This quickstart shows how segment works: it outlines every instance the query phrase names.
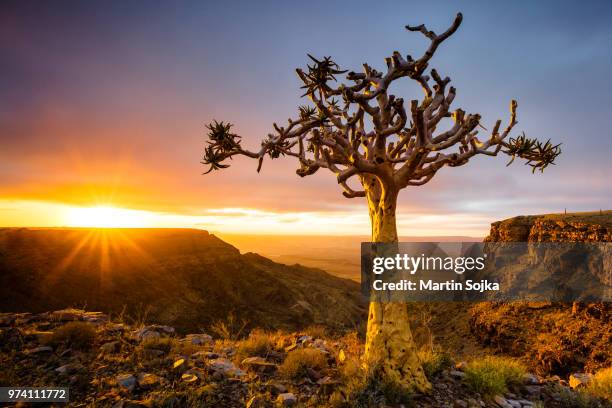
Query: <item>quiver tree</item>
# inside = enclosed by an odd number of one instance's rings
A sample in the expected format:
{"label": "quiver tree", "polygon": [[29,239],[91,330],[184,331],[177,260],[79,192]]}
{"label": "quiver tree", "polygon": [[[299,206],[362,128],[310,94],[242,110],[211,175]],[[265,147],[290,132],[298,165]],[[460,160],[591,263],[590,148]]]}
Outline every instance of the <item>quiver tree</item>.
{"label": "quiver tree", "polygon": [[[334,173],[345,197],[350,198],[364,197],[368,203],[373,242],[396,242],[398,238],[395,213],[399,191],[407,187],[425,185],[443,168],[466,165],[475,155],[496,156],[500,153],[510,156],[509,165],[519,156],[534,170],[543,171],[560,153],[559,146],[529,138],[524,135],[510,137],[517,122],[517,101],[511,101],[509,119],[504,127],[498,119],[489,132],[481,123],[481,116],[458,108],[450,110],[457,91],[435,68],[428,70],[430,61],[441,44],[457,30],[462,21],[462,15],[458,13],[451,26],[439,35],[424,26],[405,26],[408,31],[422,33],[429,41],[428,49],[418,58],[404,57],[397,51],[385,59],[386,69],[379,71],[364,63],[362,72],[344,71],[330,57],[318,58],[308,55],[311,60],[306,69],[296,70],[310,104],[299,107],[296,117],[283,125],[273,124],[274,131],[262,140],[260,150],[248,150],[243,147],[239,136],[231,132],[231,124],[215,121],[207,125],[209,139],[202,162],[209,167],[207,172],[228,167],[227,160],[239,155],[258,160],[257,172],[261,170],[265,158],[275,159],[284,156],[294,157],[300,166],[295,173],[304,178],[324,168]],[[364,363],[407,391],[428,391],[430,386],[419,363],[409,327],[406,304],[370,302]],[[388,92],[392,83],[402,79],[416,81],[423,90],[423,98],[407,101]],[[339,82],[340,75],[346,80]]]}

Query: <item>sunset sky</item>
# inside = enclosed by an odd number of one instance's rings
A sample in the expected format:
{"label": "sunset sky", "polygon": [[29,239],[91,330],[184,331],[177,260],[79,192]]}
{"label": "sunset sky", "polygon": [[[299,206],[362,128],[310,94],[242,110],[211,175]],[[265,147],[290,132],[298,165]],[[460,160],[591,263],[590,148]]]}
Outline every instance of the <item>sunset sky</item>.
{"label": "sunset sky", "polygon": [[[2,1],[0,7],[0,226],[147,226],[204,228],[212,231],[275,234],[366,234],[370,231],[364,200],[343,198],[334,176],[323,171],[303,179],[295,174],[296,163],[290,159],[268,161],[259,175],[254,161],[237,158],[227,170],[202,177],[201,155],[205,140],[205,124],[214,118],[231,121],[247,146],[256,148],[273,123],[294,116],[301,95],[294,69],[307,63],[306,54],[333,56],[341,67],[358,70],[364,61],[380,69],[393,50],[418,56],[427,44],[421,35],[406,32],[403,25],[425,23],[435,31],[445,30],[459,10],[465,18],[458,32],[441,47],[430,65],[450,77],[457,91],[454,107],[482,114],[487,129],[498,119],[507,121],[509,100],[519,101],[518,122],[514,132],[563,143],[563,155],[543,174],[535,174],[518,162],[506,168],[506,158],[478,157],[462,168],[444,168],[428,185],[403,190],[398,209],[400,235],[485,235],[493,221],[521,214],[609,209],[612,195],[610,113],[612,57],[612,4],[607,2],[543,1],[533,2],[297,1],[89,2],[73,1],[36,2]],[[406,86],[397,92],[407,100],[422,96],[415,87]]]}

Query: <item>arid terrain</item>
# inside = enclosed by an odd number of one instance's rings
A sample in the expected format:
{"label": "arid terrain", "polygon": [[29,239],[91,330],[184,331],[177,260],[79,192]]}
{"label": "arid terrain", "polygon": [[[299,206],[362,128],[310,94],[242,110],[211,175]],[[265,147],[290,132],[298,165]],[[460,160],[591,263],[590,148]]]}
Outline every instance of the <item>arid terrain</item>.
{"label": "arid terrain", "polygon": [[[210,233],[196,230],[166,230],[0,229],[0,371],[0,385],[69,385],[74,406],[155,407],[230,407],[307,406],[312,407],[395,406],[436,407],[610,407],[612,329],[609,304],[510,303],[410,303],[412,330],[427,374],[434,386],[433,394],[402,400],[383,384],[368,380],[360,365],[366,308],[357,283],[311,267],[282,264],[252,253],[243,253]],[[493,224],[488,241],[609,241],[612,215],[609,211],[600,213],[518,217]],[[305,264],[322,261],[314,255],[328,253],[330,263],[341,262],[340,248],[353,248],[354,239],[321,240],[315,249],[302,251]],[[282,259],[282,241],[267,243],[270,255]],[[305,244],[298,240],[296,246],[286,245],[285,257]]]}

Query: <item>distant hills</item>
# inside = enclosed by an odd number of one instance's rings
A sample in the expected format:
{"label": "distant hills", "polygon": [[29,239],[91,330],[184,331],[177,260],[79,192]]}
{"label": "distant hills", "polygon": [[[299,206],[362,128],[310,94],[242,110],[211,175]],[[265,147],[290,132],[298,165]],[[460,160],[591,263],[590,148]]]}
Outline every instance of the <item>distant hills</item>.
{"label": "distant hills", "polygon": [[20,311],[39,312],[75,306],[115,314],[123,313],[132,318],[172,325],[183,330],[202,329],[217,321],[226,319],[229,314],[253,327],[298,329],[312,324],[324,324],[330,328],[355,327],[365,316],[365,308],[357,283],[333,276],[321,270],[296,265],[290,266],[277,263],[253,253],[240,254],[239,250],[205,231],[186,229],[58,229],[0,228],[0,311]]}

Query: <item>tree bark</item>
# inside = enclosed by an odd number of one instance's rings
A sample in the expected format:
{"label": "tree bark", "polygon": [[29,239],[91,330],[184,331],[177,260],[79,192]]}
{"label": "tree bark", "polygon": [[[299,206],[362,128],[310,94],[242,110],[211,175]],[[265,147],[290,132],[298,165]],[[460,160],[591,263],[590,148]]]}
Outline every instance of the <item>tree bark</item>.
{"label": "tree bark", "polygon": [[[417,392],[428,393],[431,389],[431,385],[426,377],[417,354],[417,350],[412,336],[408,318],[407,304],[400,302],[392,302],[370,301],[364,360],[365,367],[372,374],[399,387],[402,392],[409,393]],[[372,226],[372,242],[378,242],[391,243],[398,242],[395,213],[397,198],[399,190],[363,180],[363,184],[366,192]]]}

